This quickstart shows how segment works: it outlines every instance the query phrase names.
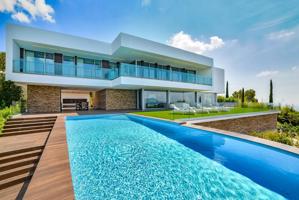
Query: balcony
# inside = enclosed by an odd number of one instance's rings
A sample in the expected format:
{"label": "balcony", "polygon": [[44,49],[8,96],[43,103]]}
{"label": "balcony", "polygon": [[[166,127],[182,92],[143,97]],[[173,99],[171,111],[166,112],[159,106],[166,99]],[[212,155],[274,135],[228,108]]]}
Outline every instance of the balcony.
{"label": "balcony", "polygon": [[183,72],[168,70],[170,69],[162,69],[157,67],[153,67],[136,65],[132,64],[122,63],[117,67],[105,68],[99,65],[87,64],[80,64],[76,65],[72,63],[56,63],[51,60],[49,61],[41,60],[28,61],[22,60],[13,60],[13,72],[31,74],[48,75],[70,77],[75,77],[97,79],[112,80],[117,78],[121,76],[129,77],[144,78],[149,79],[171,81],[189,83],[205,85],[212,85],[212,76],[205,76]]}

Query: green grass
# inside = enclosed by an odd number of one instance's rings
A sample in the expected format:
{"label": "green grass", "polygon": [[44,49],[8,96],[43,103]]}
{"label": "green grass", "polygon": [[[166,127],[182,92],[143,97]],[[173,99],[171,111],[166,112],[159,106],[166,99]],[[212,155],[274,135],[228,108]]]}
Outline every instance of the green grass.
{"label": "green grass", "polygon": [[245,113],[256,112],[267,111],[270,109],[266,107],[247,107],[243,108],[239,107],[236,107],[226,112],[225,111],[219,112],[205,113],[187,114],[177,113],[173,113],[173,112],[168,110],[166,111],[148,111],[134,112],[134,114],[137,114],[147,116],[154,117],[171,120],[187,118],[197,118],[202,117],[217,116],[231,114],[236,114]]}

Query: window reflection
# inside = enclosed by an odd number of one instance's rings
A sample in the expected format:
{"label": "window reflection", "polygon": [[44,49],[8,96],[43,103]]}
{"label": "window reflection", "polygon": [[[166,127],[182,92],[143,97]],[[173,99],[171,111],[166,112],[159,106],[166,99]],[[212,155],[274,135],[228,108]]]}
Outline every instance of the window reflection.
{"label": "window reflection", "polygon": [[165,91],[144,91],[145,107],[148,108],[165,108],[167,104],[167,92]]}

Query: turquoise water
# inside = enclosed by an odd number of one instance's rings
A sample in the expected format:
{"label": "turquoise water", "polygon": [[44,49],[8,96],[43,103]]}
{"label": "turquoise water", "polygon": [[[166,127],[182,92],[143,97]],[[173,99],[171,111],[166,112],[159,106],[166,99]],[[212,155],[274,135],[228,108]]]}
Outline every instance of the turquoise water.
{"label": "turquoise water", "polygon": [[145,126],[130,120],[126,115],[112,115],[101,118],[95,118],[80,120],[66,120],[67,136],[72,176],[76,200],[87,199],[196,199],[284,199],[284,197],[257,184],[245,176],[233,171],[197,152]]}

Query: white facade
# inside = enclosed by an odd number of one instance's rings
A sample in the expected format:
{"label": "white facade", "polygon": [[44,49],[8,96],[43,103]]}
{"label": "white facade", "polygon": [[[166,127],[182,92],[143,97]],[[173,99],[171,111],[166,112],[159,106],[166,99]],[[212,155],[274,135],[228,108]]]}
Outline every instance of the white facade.
{"label": "white facade", "polygon": [[[66,89],[72,88],[96,90],[107,89],[122,89],[180,91],[207,92],[215,94],[224,92],[224,70],[213,66],[213,59],[200,55],[148,40],[130,35],[121,33],[110,43],[98,41],[70,35],[27,27],[14,25],[8,25],[6,29],[6,79],[14,81],[22,84],[59,86]],[[72,66],[66,65],[69,61],[65,61],[66,56],[74,59]],[[86,64],[87,61],[93,64]],[[47,55],[49,58],[49,63],[47,60]]]}

